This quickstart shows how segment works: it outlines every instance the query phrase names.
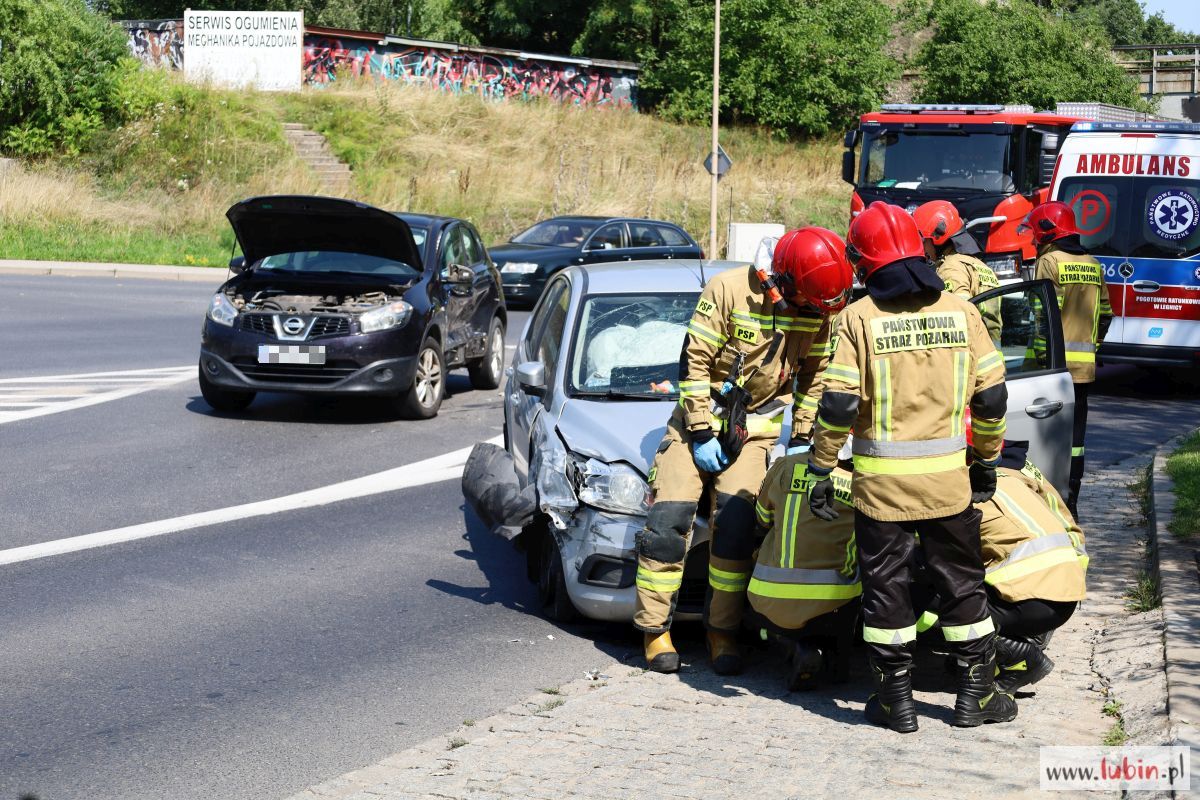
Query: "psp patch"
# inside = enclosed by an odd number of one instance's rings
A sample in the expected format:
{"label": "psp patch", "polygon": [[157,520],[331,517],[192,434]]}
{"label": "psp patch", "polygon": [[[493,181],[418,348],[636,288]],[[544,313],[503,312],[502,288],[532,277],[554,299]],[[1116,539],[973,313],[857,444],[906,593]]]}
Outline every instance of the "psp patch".
{"label": "psp patch", "polygon": [[1186,191],[1171,188],[1160,193],[1148,204],[1147,220],[1150,227],[1158,237],[1170,241],[1178,241],[1188,238],[1200,224],[1200,204],[1193,195]]}

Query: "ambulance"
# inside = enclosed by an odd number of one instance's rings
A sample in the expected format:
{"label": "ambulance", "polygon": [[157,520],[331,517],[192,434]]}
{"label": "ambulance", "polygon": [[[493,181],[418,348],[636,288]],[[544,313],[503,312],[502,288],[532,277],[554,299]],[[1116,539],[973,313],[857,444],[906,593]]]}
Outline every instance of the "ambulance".
{"label": "ambulance", "polygon": [[1104,362],[1129,362],[1147,365],[1197,366],[1200,361],[1200,124],[1163,122],[1079,122],[1073,125],[1062,144],[1051,185],[1052,198],[1068,203],[1075,212],[1083,246],[1102,263],[1115,318],[1098,353]]}

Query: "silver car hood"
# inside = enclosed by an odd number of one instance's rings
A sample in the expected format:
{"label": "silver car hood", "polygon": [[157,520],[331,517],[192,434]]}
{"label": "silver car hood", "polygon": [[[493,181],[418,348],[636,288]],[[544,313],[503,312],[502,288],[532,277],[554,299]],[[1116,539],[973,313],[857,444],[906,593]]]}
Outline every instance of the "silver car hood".
{"label": "silver car hood", "polygon": [[558,430],[572,452],[607,462],[626,462],[646,476],[648,473],[674,407],[673,403],[666,400],[628,401],[597,401],[568,398],[563,404],[557,424]]}

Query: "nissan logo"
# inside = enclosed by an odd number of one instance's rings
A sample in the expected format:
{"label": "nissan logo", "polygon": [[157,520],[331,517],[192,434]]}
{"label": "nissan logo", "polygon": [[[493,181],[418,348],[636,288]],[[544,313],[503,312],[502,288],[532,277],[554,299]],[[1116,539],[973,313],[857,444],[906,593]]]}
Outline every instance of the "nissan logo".
{"label": "nissan logo", "polygon": [[289,317],[282,321],[281,325],[283,332],[291,336],[296,336],[303,332],[305,325],[304,320],[298,317]]}

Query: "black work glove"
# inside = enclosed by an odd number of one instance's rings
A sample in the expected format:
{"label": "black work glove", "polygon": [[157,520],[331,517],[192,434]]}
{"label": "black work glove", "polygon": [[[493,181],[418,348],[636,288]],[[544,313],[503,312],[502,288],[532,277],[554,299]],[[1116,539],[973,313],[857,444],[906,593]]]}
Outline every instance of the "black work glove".
{"label": "black work glove", "polygon": [[975,460],[969,468],[969,474],[972,493],[971,502],[975,504],[985,502],[992,498],[997,488],[996,466],[989,466]]}
{"label": "black work glove", "polygon": [[815,481],[809,489],[809,508],[814,515],[820,519],[828,522],[837,519],[839,515],[834,507],[835,495],[834,485],[828,474],[822,475],[813,471],[810,465],[809,478]]}

